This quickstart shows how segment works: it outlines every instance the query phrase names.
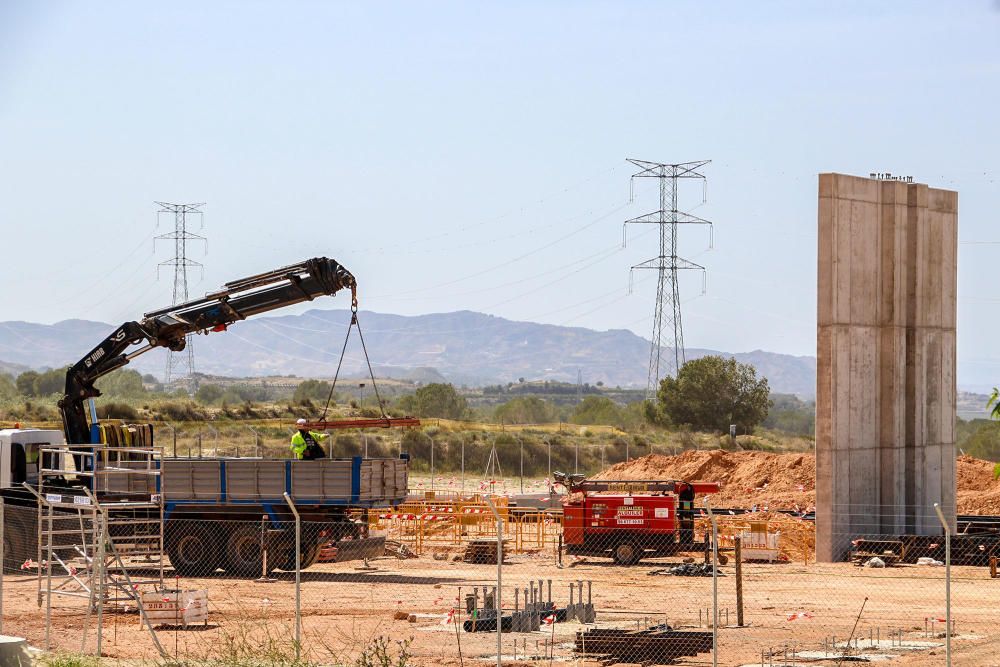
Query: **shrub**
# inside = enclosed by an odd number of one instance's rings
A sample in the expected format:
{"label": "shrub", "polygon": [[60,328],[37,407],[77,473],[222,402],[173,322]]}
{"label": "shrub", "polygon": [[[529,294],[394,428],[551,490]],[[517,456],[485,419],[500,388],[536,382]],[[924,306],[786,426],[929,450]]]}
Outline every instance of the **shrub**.
{"label": "shrub", "polygon": [[157,406],[157,411],[161,418],[172,421],[195,421],[207,419],[207,413],[196,405],[193,401],[188,400],[186,401],[165,401]]}
{"label": "shrub", "polygon": [[118,419],[135,422],[139,419],[139,413],[135,408],[128,404],[117,402],[106,402],[96,408],[99,419]]}
{"label": "shrub", "polygon": [[325,403],[330,395],[331,386],[329,382],[310,379],[302,382],[297,385],[292,397],[293,401],[300,404],[313,401],[320,401]]}
{"label": "shrub", "polygon": [[441,383],[431,383],[416,390],[413,394],[402,397],[398,402],[398,406],[401,410],[420,417],[434,417],[450,419],[461,419],[468,413],[468,407],[466,401],[455,389],[453,385]]}
{"label": "shrub", "polygon": [[499,421],[512,424],[534,424],[554,422],[558,420],[558,412],[552,404],[540,398],[533,396],[517,397],[497,407],[493,416]]}
{"label": "shrub", "polygon": [[220,386],[213,384],[201,384],[195,394],[195,399],[202,404],[211,404],[220,400],[225,393],[225,390]]}

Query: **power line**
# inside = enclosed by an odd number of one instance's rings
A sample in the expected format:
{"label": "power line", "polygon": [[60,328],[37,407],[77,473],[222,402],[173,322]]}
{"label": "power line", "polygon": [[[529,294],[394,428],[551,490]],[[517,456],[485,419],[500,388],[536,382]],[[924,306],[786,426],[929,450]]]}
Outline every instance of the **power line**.
{"label": "power line", "polygon": [[[199,209],[205,203],[189,204],[175,204],[163,202],[154,202],[161,207],[156,216],[167,213],[172,214],[174,218],[174,231],[154,237],[154,249],[156,240],[174,240],[174,257],[159,263],[157,267],[169,266],[174,268],[174,276],[172,306],[189,300],[187,273],[189,267],[203,268],[203,264],[188,258],[186,248],[188,241],[199,241],[206,242],[206,237],[187,231],[187,215],[204,216]],[[179,352],[169,351],[165,371],[164,383],[169,385],[180,373],[182,368],[188,384],[189,391],[193,391],[195,366],[194,362],[193,337],[189,333],[186,337],[185,349]]]}
{"label": "power line", "polygon": [[[659,255],[632,267],[633,271],[637,269],[654,269],[658,271],[658,282],[647,384],[647,398],[654,397],[662,376],[675,375],[684,364],[684,344],[678,278],[678,270],[701,270],[705,276],[705,267],[678,256],[678,224],[707,224],[712,230],[712,222],[678,210],[678,179],[701,179],[705,183],[705,176],[697,170],[711,161],[700,161],[670,164],[631,159],[626,160],[640,169],[630,177],[630,188],[636,178],[655,178],[659,180],[659,210],[628,220],[623,224],[626,231],[629,224],[655,224],[659,226]],[[664,342],[670,344],[673,355],[664,355]],[[622,237],[627,243],[627,230]]]}
{"label": "power line", "polygon": [[626,203],[617,206],[591,220],[582,226],[552,241],[532,249],[513,258],[464,276],[441,282],[431,286],[408,290],[395,293],[399,295],[414,294],[440,289],[454,284],[459,284],[471,279],[506,267],[523,260],[544,250],[558,245],[563,241],[585,231],[625,208],[630,204]]}

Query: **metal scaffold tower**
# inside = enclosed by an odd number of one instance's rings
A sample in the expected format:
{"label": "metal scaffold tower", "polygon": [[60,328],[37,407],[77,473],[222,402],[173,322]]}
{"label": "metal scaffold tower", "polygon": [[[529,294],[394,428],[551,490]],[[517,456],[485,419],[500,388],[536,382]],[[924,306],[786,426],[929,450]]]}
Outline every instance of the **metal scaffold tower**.
{"label": "metal scaffold tower", "polygon": [[[174,240],[174,255],[171,259],[161,262],[158,267],[169,266],[174,268],[173,296],[172,305],[187,302],[189,298],[187,276],[187,268],[192,267],[203,268],[203,264],[187,257],[187,241],[206,241],[206,237],[187,231],[188,215],[197,215],[201,217],[204,213],[199,209],[205,203],[187,204],[175,204],[163,202],[156,202],[161,207],[156,214],[173,214],[175,231],[156,236],[154,240],[154,246],[156,240]],[[169,351],[166,366],[164,383],[168,384],[178,377],[186,377],[189,387],[189,391],[193,391],[195,366],[192,335],[187,335],[185,349],[179,352]]]}
{"label": "metal scaffold tower", "polygon": [[[150,448],[64,445],[42,448],[37,496],[39,515],[37,569],[38,605],[46,604],[46,649],[50,644],[53,604],[57,598],[76,598],[86,600],[86,614],[81,635],[81,651],[85,648],[89,624],[93,623],[99,653],[104,611],[138,611],[151,633],[155,644],[159,643],[144,613],[140,598],[144,590],[162,590],[164,577],[163,502],[160,487],[161,448]],[[68,460],[76,460],[81,467],[74,473],[84,486],[70,490],[62,482]]]}
{"label": "metal scaffold tower", "polygon": [[626,160],[641,169],[630,178],[659,178],[659,210],[626,221],[625,226],[632,224],[659,224],[659,255],[632,267],[633,271],[637,269],[654,269],[658,271],[658,278],[647,386],[647,398],[653,399],[662,377],[675,375],[685,362],[680,293],[678,281],[678,270],[699,270],[703,272],[703,290],[705,275],[705,267],[678,256],[678,224],[703,224],[709,226],[711,236],[712,222],[678,210],[678,180],[683,179],[706,179],[698,170],[708,164],[709,160],[672,164],[658,163],[635,159]]}

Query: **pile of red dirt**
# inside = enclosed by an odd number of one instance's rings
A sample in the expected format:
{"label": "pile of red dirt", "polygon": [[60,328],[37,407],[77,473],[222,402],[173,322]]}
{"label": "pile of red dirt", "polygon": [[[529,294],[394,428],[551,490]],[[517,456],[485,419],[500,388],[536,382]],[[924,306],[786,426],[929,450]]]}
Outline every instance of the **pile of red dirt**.
{"label": "pile of red dirt", "polygon": [[959,514],[988,514],[995,515],[1000,514],[1000,481],[994,479],[994,471],[995,463],[975,458],[970,456],[963,455],[958,457],[956,464],[957,490],[957,509]]}
{"label": "pile of red dirt", "polygon": [[815,457],[808,453],[777,454],[757,451],[728,452],[721,450],[688,450],[676,456],[651,455],[614,465],[600,474],[597,478],[614,480],[669,479],[692,481],[719,482],[722,486],[721,491],[711,497],[713,506],[747,508],[755,506],[761,509],[809,509],[815,504]]}
{"label": "pile of red dirt", "polygon": [[[757,451],[689,450],[675,456],[650,455],[614,465],[595,478],[615,480],[672,479],[690,481],[720,482],[722,490],[711,496],[713,507],[753,508],[761,510],[806,510],[815,507],[815,456],[811,453],[773,453]],[[964,514],[1000,514],[1000,482],[993,477],[994,463],[962,455],[956,461],[958,512]]]}

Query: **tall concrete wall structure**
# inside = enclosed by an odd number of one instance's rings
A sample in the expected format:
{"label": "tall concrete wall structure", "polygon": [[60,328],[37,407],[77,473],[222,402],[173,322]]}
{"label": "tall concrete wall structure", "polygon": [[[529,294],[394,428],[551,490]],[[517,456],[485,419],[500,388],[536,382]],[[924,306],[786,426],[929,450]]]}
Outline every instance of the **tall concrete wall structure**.
{"label": "tall concrete wall structure", "polygon": [[937,501],[953,523],[955,512],[955,459],[957,228],[958,193],[914,184],[829,173],[819,175],[818,294],[816,451],[817,457],[817,559],[823,563],[843,559],[854,537],[866,535],[940,534],[943,530],[932,508]]}

